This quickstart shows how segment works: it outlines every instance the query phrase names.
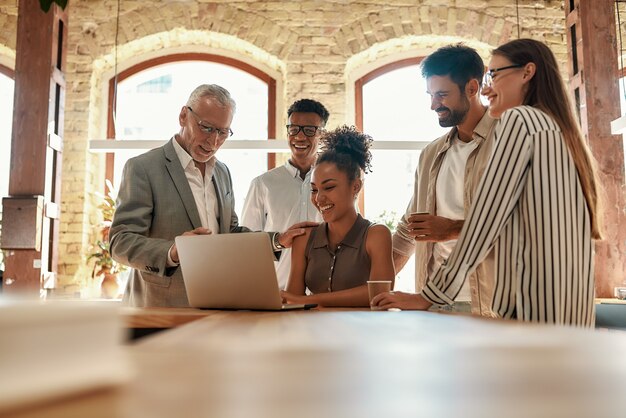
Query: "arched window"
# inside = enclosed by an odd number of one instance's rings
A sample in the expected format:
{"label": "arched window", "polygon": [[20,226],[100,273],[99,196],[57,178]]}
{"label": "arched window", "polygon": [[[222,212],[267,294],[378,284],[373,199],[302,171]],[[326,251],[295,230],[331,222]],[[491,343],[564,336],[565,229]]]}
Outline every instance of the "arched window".
{"label": "arched window", "polygon": [[[228,57],[199,53],[170,55],[143,62],[120,73],[116,79],[110,79],[109,99],[108,137],[118,140],[167,140],[180,130],[178,115],[192,90],[200,84],[217,84],[226,88],[236,101],[237,107],[231,128],[235,134],[227,141],[252,140],[276,138],[275,117],[276,82],[273,78],[248,64]],[[272,153],[265,159],[265,154],[253,151],[221,149],[216,157],[229,165],[235,186],[236,211],[240,213],[249,182],[275,164]],[[118,188],[124,164],[131,157],[146,150],[118,151],[114,154],[107,154],[106,176]],[[116,115],[112,113],[114,96],[117,102]]]}
{"label": "arched window", "polygon": [[[448,129],[439,127],[436,114],[430,108],[430,98],[426,92],[426,85],[419,68],[422,57],[417,57],[394,62],[375,69],[357,80],[355,86],[356,123],[359,128],[373,137],[376,142],[387,141],[406,141],[407,146],[402,148],[402,142],[392,150],[373,150],[373,172],[366,177],[362,206],[365,216],[371,220],[385,221],[398,220],[405,211],[413,192],[414,175],[418,162],[420,151],[408,146],[415,141],[432,141],[445,133]],[[414,291],[414,262],[412,258],[397,277],[396,289]]]}

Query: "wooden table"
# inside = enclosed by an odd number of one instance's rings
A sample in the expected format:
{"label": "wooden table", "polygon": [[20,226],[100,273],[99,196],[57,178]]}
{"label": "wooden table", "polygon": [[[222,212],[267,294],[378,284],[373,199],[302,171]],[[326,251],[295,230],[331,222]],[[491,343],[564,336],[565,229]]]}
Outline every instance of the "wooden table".
{"label": "wooden table", "polygon": [[81,396],[14,413],[10,418],[55,417],[335,417],[472,417],[623,418],[626,414],[618,405],[623,399],[626,386],[626,334],[522,324],[424,312],[312,311],[276,312],[241,312],[203,311],[206,317],[145,339],[127,348],[136,372],[130,383],[116,389]]}
{"label": "wooden table", "polygon": [[[145,308],[123,307],[119,309],[125,326],[130,329],[140,329],[149,328],[153,329],[168,328],[174,328],[205,317],[221,311],[187,308]],[[595,301],[596,305],[607,304],[626,304],[626,300],[610,299],[603,299],[597,298]],[[317,310],[328,311],[340,311],[344,310],[351,311],[368,309],[330,308],[318,307]],[[455,315],[465,315],[460,313],[451,313]]]}
{"label": "wooden table", "polygon": [[601,304],[622,305],[626,304],[626,300],[619,299],[613,298],[596,298],[595,301],[596,305]]}
{"label": "wooden table", "polygon": [[120,310],[120,314],[126,327],[132,329],[153,328],[151,329],[164,328],[174,328],[205,317],[216,311],[188,308],[145,308],[123,307]]}
{"label": "wooden table", "polygon": [[[126,328],[135,329],[142,329],[146,328],[157,329],[166,329],[173,328],[219,313],[228,312],[219,310],[188,308],[159,308],[153,307],[149,308],[123,307],[119,311],[123,322]],[[342,311],[369,311],[369,308],[330,308],[318,307],[313,310],[322,311],[331,311],[335,312]]]}

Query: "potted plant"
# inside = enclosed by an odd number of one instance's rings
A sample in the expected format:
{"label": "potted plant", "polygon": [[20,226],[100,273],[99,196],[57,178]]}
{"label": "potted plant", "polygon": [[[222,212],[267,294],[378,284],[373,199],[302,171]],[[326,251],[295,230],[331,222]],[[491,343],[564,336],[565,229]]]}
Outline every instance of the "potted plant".
{"label": "potted plant", "polygon": [[92,276],[93,279],[102,277],[101,287],[101,296],[105,298],[113,298],[118,296],[119,292],[119,284],[117,278],[118,273],[124,271],[126,267],[116,262],[110,254],[108,236],[113,217],[115,210],[115,191],[110,181],[106,179],[106,185],[109,192],[105,195],[97,193],[103,202],[97,207],[101,210],[103,221],[98,224],[98,232],[99,238],[92,247],[92,251],[88,257],[87,261],[95,260]]}

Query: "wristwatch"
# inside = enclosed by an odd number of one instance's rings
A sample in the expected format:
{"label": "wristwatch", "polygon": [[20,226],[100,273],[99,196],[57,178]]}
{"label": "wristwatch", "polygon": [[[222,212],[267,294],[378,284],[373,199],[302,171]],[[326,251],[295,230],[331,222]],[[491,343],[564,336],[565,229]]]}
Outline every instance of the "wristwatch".
{"label": "wristwatch", "polygon": [[275,233],[274,233],[272,241],[273,245],[276,250],[281,250],[287,248],[281,244],[278,239],[279,235],[279,233],[277,232]]}

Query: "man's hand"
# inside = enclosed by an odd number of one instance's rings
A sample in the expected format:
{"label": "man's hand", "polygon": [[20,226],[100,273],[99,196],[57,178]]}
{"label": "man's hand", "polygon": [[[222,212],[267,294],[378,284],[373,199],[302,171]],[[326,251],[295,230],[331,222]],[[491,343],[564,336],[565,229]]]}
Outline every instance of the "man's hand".
{"label": "man's hand", "polygon": [[457,239],[463,225],[464,220],[454,220],[439,216],[427,214],[416,214],[409,215],[407,229],[406,233],[417,241],[440,242]]}
{"label": "man's hand", "polygon": [[[185,232],[180,236],[199,235],[207,235],[212,233],[209,229],[202,227],[200,227],[190,231]],[[175,242],[171,249],[170,255],[173,261],[178,264],[180,260],[178,254],[176,245]]]}
{"label": "man's hand", "polygon": [[290,248],[292,246],[294,238],[304,234],[307,228],[317,227],[320,224],[316,222],[310,222],[305,222],[297,223],[288,228],[287,231],[278,234],[278,242],[286,248]]}
{"label": "man's hand", "polygon": [[398,308],[404,310],[427,310],[432,304],[425,299],[419,294],[415,294],[393,291],[379,294],[372,299],[371,304],[372,306],[376,306],[382,310],[385,310],[391,308]]}

